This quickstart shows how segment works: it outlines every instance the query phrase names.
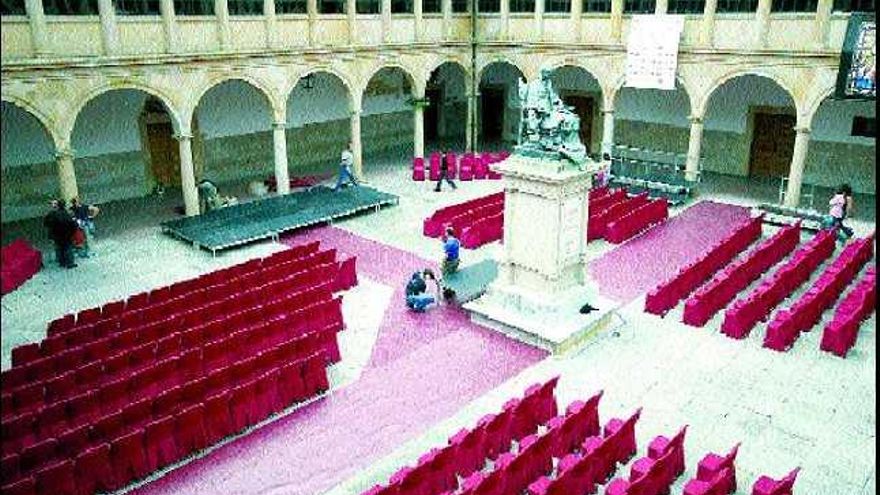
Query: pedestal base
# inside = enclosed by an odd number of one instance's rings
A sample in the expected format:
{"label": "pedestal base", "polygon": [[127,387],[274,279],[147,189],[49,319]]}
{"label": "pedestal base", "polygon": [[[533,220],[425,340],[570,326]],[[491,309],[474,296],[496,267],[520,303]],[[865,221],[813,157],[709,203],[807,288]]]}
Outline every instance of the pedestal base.
{"label": "pedestal base", "polygon": [[[598,295],[594,288],[587,286],[576,287],[550,298],[515,287],[492,286],[484,296],[464,305],[474,322],[505,334],[512,338],[556,354],[562,353],[577,347],[585,341],[610,327],[611,319],[617,308],[617,304]],[[580,310],[587,303],[596,310],[581,315]]]}

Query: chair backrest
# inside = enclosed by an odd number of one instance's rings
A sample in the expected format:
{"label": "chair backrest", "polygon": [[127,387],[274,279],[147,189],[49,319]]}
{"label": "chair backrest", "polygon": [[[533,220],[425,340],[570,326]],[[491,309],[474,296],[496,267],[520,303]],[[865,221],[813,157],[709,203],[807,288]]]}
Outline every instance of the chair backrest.
{"label": "chair backrest", "polygon": [[738,442],[728,453],[724,458],[724,463],[723,461],[722,465],[725,469],[729,467],[732,468],[739,449],[741,445],[741,442]]}
{"label": "chair backrest", "polygon": [[792,492],[794,483],[801,468],[797,467],[785,476],[777,485],[774,491],[774,495],[786,495]]}
{"label": "chair backrest", "polygon": [[683,448],[683,444],[687,429],[689,425],[684,425],[681,429],[670,441],[667,447],[666,452],[677,450]]}

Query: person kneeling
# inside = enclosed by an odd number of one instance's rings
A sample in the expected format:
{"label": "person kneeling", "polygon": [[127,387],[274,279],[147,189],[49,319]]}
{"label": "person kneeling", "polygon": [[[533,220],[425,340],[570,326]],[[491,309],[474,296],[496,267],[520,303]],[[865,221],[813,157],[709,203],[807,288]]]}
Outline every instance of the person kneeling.
{"label": "person kneeling", "polygon": [[428,306],[436,302],[437,298],[427,292],[427,285],[426,280],[430,279],[437,283],[436,278],[431,270],[427,269],[422,272],[415,272],[407,284],[405,291],[406,300],[406,304],[408,308],[416,312],[424,312]]}

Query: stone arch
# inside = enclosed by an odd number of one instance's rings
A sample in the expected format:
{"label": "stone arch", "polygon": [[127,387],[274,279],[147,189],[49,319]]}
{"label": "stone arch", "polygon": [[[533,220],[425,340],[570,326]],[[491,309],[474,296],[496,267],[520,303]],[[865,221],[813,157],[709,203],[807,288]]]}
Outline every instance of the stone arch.
{"label": "stone arch", "polygon": [[477,74],[476,83],[479,85],[485,74],[486,69],[495,64],[507,64],[515,68],[528,81],[528,74],[521,66],[509,58],[501,56],[496,56],[481,64],[477,69]]}
{"label": "stone arch", "polygon": [[160,100],[171,118],[174,131],[181,132],[189,128],[188,121],[182,120],[180,111],[173,103],[173,98],[163,90],[137,82],[127,82],[123,84],[107,83],[93,89],[77,101],[72,110],[69,117],[61,127],[63,145],[70,146],[73,132],[77,119],[85,107],[95,99],[106,93],[117,90],[137,90],[148,94]]}
{"label": "stone arch", "polygon": [[[617,80],[608,93],[602,93],[605,98],[606,108],[610,109],[614,109],[616,105],[617,99],[621,91],[624,87],[625,79],[625,74],[622,74]],[[676,90],[681,89],[686,95],[690,108],[690,113],[694,115],[694,111],[696,103],[695,99],[696,91],[689,87],[688,82],[681,74],[676,74]]]}
{"label": "stone arch", "polygon": [[384,62],[378,64],[371,68],[362,82],[362,86],[359,92],[359,97],[361,102],[369,84],[376,75],[384,69],[397,69],[404,73],[410,85],[411,95],[415,98],[423,97],[425,86],[424,82],[414,76],[419,72],[403,64],[399,63],[388,63]]}
{"label": "stone arch", "polygon": [[285,110],[293,91],[304,78],[310,75],[324,73],[331,75],[341,82],[347,93],[348,100],[349,112],[355,110],[357,99],[361,96],[355,91],[355,87],[348,75],[331,67],[325,66],[314,66],[303,71],[291,79],[291,83],[284,89],[282,95],[284,100]]}
{"label": "stone arch", "polygon": [[[798,117],[799,120],[798,125],[804,127],[812,129],[815,117],[818,112],[820,107],[825,100],[834,94],[836,86],[833,86],[818,93],[816,97],[807,102],[805,110],[803,115],[799,114]],[[802,118],[804,122],[800,122]]]}
{"label": "stone arch", "polygon": [[[739,77],[746,76],[754,76],[769,79],[786,92],[794,104],[796,110],[800,110],[798,101],[795,94],[782,78],[769,72],[758,69],[747,69],[745,70],[735,70],[721,76],[714,80],[709,86],[703,97],[699,100],[698,104],[695,108],[692,101],[692,114],[701,116],[705,114],[712,97],[718,90],[728,82]],[[798,111],[799,116],[802,112]]]}
{"label": "stone arch", "polygon": [[436,71],[446,64],[455,65],[461,69],[467,83],[470,79],[471,71],[461,61],[456,59],[447,58],[445,59],[440,59],[433,62],[426,67],[423,79],[427,85],[427,83]]}
{"label": "stone arch", "polygon": [[257,90],[266,100],[271,118],[285,114],[284,109],[285,102],[279,102],[275,92],[265,83],[251,76],[243,74],[235,74],[233,75],[225,75],[211,79],[197,91],[195,93],[196,96],[188,102],[187,116],[188,118],[183,121],[188,131],[190,123],[195,112],[205,95],[212,89],[219,86],[224,83],[237,80],[245,83]]}
{"label": "stone arch", "polygon": [[26,100],[12,95],[2,95],[2,101],[12,105],[29,114],[35,118],[39,122],[57,150],[63,148],[65,143],[58,130],[56,122],[41,111],[37,107]]}

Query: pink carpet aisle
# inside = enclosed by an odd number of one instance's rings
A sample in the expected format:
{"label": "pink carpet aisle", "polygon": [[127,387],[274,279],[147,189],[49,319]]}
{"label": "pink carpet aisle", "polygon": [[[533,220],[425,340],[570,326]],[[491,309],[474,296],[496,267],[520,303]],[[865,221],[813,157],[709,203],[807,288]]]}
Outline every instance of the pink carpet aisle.
{"label": "pink carpet aisle", "polygon": [[542,352],[506,339],[473,324],[461,313],[446,308],[421,315],[412,315],[403,306],[403,285],[413,272],[427,266],[427,262],[413,255],[335,228],[318,228],[289,237],[285,242],[295,245],[319,238],[323,246],[336,247],[340,253],[358,255],[358,275],[393,287],[395,292],[386,311],[370,363],[358,381],[318,402],[267,426],[169,474],[163,478],[136,491],[140,495],[176,494],[275,495],[316,495],[331,488],[420,434],[427,428],[452,415],[465,405],[545,356]]}
{"label": "pink carpet aisle", "polygon": [[659,283],[674,275],[680,268],[698,258],[714,244],[722,239],[738,225],[750,217],[749,209],[738,206],[708,201],[703,201],[692,206],[659,226],[615,249],[590,263],[590,274],[598,284],[602,295],[622,303],[630,301],[649,291]]}

